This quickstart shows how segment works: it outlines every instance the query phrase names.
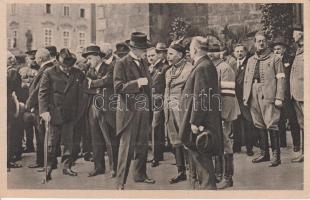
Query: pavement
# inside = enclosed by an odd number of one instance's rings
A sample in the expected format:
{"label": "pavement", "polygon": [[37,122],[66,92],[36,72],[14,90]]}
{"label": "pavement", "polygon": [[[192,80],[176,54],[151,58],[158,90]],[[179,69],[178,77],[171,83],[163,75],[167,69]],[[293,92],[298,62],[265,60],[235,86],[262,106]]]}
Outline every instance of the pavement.
{"label": "pavement", "polygon": [[[303,190],[304,167],[303,163],[291,163],[290,160],[299,154],[293,152],[290,136],[288,133],[288,147],[281,148],[281,158],[282,164],[277,167],[268,167],[269,162],[254,164],[250,161],[257,155],[250,157],[246,155],[244,146],[241,153],[234,153],[234,160],[235,172],[233,178],[234,182],[234,186],[226,190]],[[88,173],[93,169],[93,163],[85,161],[82,158],[77,160],[73,170],[78,172],[78,176],[74,177],[66,176],[62,174],[62,166],[60,163],[57,170],[53,170],[52,176],[52,180],[46,184],[41,184],[44,174],[36,171],[36,169],[29,169],[27,166],[35,161],[35,153],[28,153],[23,155],[21,162],[24,168],[12,169],[8,174],[8,189],[32,189],[85,190],[111,190],[115,189],[115,178],[110,178],[108,166],[108,162],[106,162],[107,168],[106,174],[99,175],[95,177],[87,177]],[[186,190],[191,189],[189,182],[185,181],[174,184],[169,184],[169,179],[177,174],[174,157],[172,153],[164,153],[164,159],[158,167],[152,168],[148,162],[147,167],[147,172],[150,177],[156,180],[156,184],[152,184],[134,183],[130,172],[125,189],[132,190]],[[254,150],[255,154],[259,154],[259,149],[255,147]],[[149,152],[149,159],[152,157]]]}

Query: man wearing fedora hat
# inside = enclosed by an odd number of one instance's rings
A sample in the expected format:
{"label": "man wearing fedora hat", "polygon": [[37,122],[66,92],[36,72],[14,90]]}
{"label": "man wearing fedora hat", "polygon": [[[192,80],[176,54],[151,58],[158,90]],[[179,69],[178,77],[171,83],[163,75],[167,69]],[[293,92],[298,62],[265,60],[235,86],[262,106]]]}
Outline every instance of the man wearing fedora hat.
{"label": "man wearing fedora hat", "polygon": [[81,55],[88,60],[87,61],[90,67],[86,75],[88,82],[88,88],[85,93],[89,94],[88,109],[88,122],[91,136],[94,162],[94,169],[89,174],[90,177],[105,173],[105,146],[108,154],[111,177],[115,177],[117,165],[117,154],[118,146],[116,141],[115,128],[115,110],[109,107],[114,93],[113,82],[113,74],[114,66],[112,63],[108,64],[103,62],[103,59],[106,55],[101,51],[99,46],[93,45],[86,47],[85,52]]}
{"label": "man wearing fedora hat", "polygon": [[257,129],[260,136],[260,147],[261,151],[258,157],[255,158],[251,161],[254,163],[265,162],[270,160],[268,140],[268,132],[270,137],[273,155],[270,165],[270,167],[275,167],[281,164],[280,153],[279,128],[278,124],[280,119],[280,110],[283,105],[285,86],[285,75],[281,58],[273,53],[267,46],[267,37],[263,31],[258,31],[255,35],[255,42],[256,52],[248,61],[245,74],[244,85],[243,102],[245,106],[249,106],[254,125]]}
{"label": "man wearing fedora hat", "polygon": [[303,27],[295,27],[294,29],[293,36],[294,42],[297,44],[298,48],[296,52],[295,58],[292,65],[290,80],[290,96],[293,102],[294,107],[297,115],[297,119],[301,130],[301,152],[299,156],[291,160],[293,162],[303,162],[304,158],[304,95],[303,97],[304,91],[304,38]]}
{"label": "man wearing fedora hat", "polygon": [[[223,189],[233,186],[233,180],[232,178],[234,173],[233,150],[233,142],[230,136],[232,133],[232,122],[237,119],[238,115],[240,114],[240,110],[238,102],[236,97],[235,90],[235,73],[228,63],[221,59],[221,46],[217,43],[210,43],[207,55],[209,56],[216,68],[218,75],[219,86],[222,103],[221,113],[223,133],[224,149],[224,156],[220,155],[215,158],[215,168],[217,179],[219,189]],[[224,174],[224,179],[222,178]]]}
{"label": "man wearing fedora hat", "polygon": [[50,130],[47,136],[48,143],[47,164],[47,171],[48,173],[46,179],[50,181],[53,163],[56,159],[57,151],[57,144],[60,140],[63,147],[62,152],[62,160],[64,163],[63,175],[77,176],[77,173],[72,170],[71,167],[74,160],[73,153],[74,145],[76,145],[74,140],[75,136],[74,126],[75,126],[78,114],[78,98],[82,83],[85,77],[83,73],[78,69],[73,67],[76,61],[76,56],[69,51],[67,48],[62,49],[57,57],[57,64],[43,72],[42,79],[40,83],[38,98],[39,104],[39,111],[40,115],[45,122],[50,124]]}
{"label": "man wearing fedora hat", "polygon": [[218,78],[216,69],[207,54],[207,50],[209,49],[209,39],[200,36],[196,37],[193,37],[190,46],[190,56],[193,61],[194,66],[189,75],[183,90],[181,100],[180,128],[179,132],[182,143],[187,147],[189,154],[190,174],[192,186],[195,188],[198,182],[199,189],[216,189],[216,180],[212,158],[215,155],[222,155],[223,151],[220,114],[219,108],[220,98],[218,88]]}
{"label": "man wearing fedora hat", "polygon": [[287,146],[286,137],[286,120],[288,119],[290,125],[293,144],[293,151],[297,153],[300,149],[300,130],[297,119],[296,113],[294,109],[293,102],[290,97],[290,82],[289,82],[291,71],[293,59],[286,51],[287,51],[288,44],[283,36],[278,36],[272,41],[271,46],[272,47],[275,54],[279,55],[280,58],[282,58],[285,76],[285,94],[283,104],[281,111],[279,125],[280,147],[285,147]]}
{"label": "man wearing fedora hat", "polygon": [[114,70],[114,85],[115,93],[118,94],[118,102],[116,113],[117,118],[116,127],[117,136],[120,137],[120,144],[118,157],[117,178],[117,185],[118,189],[124,189],[132,159],[134,160],[133,167],[133,177],[135,182],[142,182],[152,184],[156,182],[147,176],[146,168],[148,145],[148,137],[152,120],[152,115],[151,104],[152,100],[151,91],[151,86],[152,80],[145,61],[142,57],[144,56],[145,52],[148,47],[146,34],[139,32],[135,32],[131,34],[131,39],[127,42],[130,48],[130,52],[116,63]]}
{"label": "man wearing fedora hat", "polygon": [[158,43],[154,48],[148,49],[147,54],[150,63],[150,56],[152,56],[151,66],[150,64],[149,68],[150,72],[153,82],[152,87],[153,103],[152,107],[153,107],[152,135],[152,143],[153,157],[151,167],[155,167],[159,165],[159,161],[163,161],[163,156],[165,141],[165,132],[164,121],[165,123],[163,108],[162,110],[165,88],[165,74],[169,66],[166,62],[167,62],[164,54],[166,54],[167,50],[165,43]]}

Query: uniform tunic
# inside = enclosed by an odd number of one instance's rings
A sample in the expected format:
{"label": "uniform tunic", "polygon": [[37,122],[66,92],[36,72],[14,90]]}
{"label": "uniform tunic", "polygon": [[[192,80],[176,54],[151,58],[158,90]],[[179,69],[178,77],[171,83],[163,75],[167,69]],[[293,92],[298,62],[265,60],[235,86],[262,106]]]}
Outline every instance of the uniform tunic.
{"label": "uniform tunic", "polygon": [[176,64],[172,67],[166,72],[166,78],[165,101],[164,106],[165,111],[166,127],[167,132],[172,145],[181,145],[181,141],[178,133],[180,125],[180,106],[181,94],[185,83],[193,67],[191,64],[184,59],[182,59]]}

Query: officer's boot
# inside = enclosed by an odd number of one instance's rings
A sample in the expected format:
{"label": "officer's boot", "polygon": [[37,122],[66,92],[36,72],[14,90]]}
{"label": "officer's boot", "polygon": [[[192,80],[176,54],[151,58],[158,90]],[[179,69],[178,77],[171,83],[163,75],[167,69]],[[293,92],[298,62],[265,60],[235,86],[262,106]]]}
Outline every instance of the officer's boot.
{"label": "officer's boot", "polygon": [[223,189],[234,186],[233,185],[233,179],[232,179],[234,172],[233,154],[225,154],[224,157],[224,179],[218,184],[217,188],[219,189]]}
{"label": "officer's boot", "polygon": [[295,163],[298,162],[303,162],[304,160],[304,131],[305,130],[301,129],[301,145],[302,143],[301,148],[301,154],[297,157],[291,160],[291,162]]}
{"label": "officer's boot", "polygon": [[271,144],[273,155],[271,162],[272,163],[268,166],[271,167],[275,167],[281,164],[280,153],[280,140],[279,131],[271,130],[269,130],[270,136]]}
{"label": "officer's boot", "polygon": [[223,173],[223,156],[215,156],[215,169],[216,183],[218,183],[222,181]]}
{"label": "officer's boot", "polygon": [[270,161],[269,147],[268,144],[268,135],[265,129],[257,129],[259,133],[260,137],[260,147],[261,151],[259,156],[251,161],[254,163],[258,163],[261,162]]}

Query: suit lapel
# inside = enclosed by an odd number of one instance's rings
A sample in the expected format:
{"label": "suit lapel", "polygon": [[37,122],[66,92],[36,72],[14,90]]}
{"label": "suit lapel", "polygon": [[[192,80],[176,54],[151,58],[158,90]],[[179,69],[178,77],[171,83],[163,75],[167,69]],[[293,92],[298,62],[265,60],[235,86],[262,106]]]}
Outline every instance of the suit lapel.
{"label": "suit lapel", "polygon": [[130,67],[131,72],[136,76],[134,77],[138,77],[137,78],[142,76],[139,71],[137,64],[133,61],[133,58],[129,55],[127,55],[127,58],[129,63],[128,67]]}

